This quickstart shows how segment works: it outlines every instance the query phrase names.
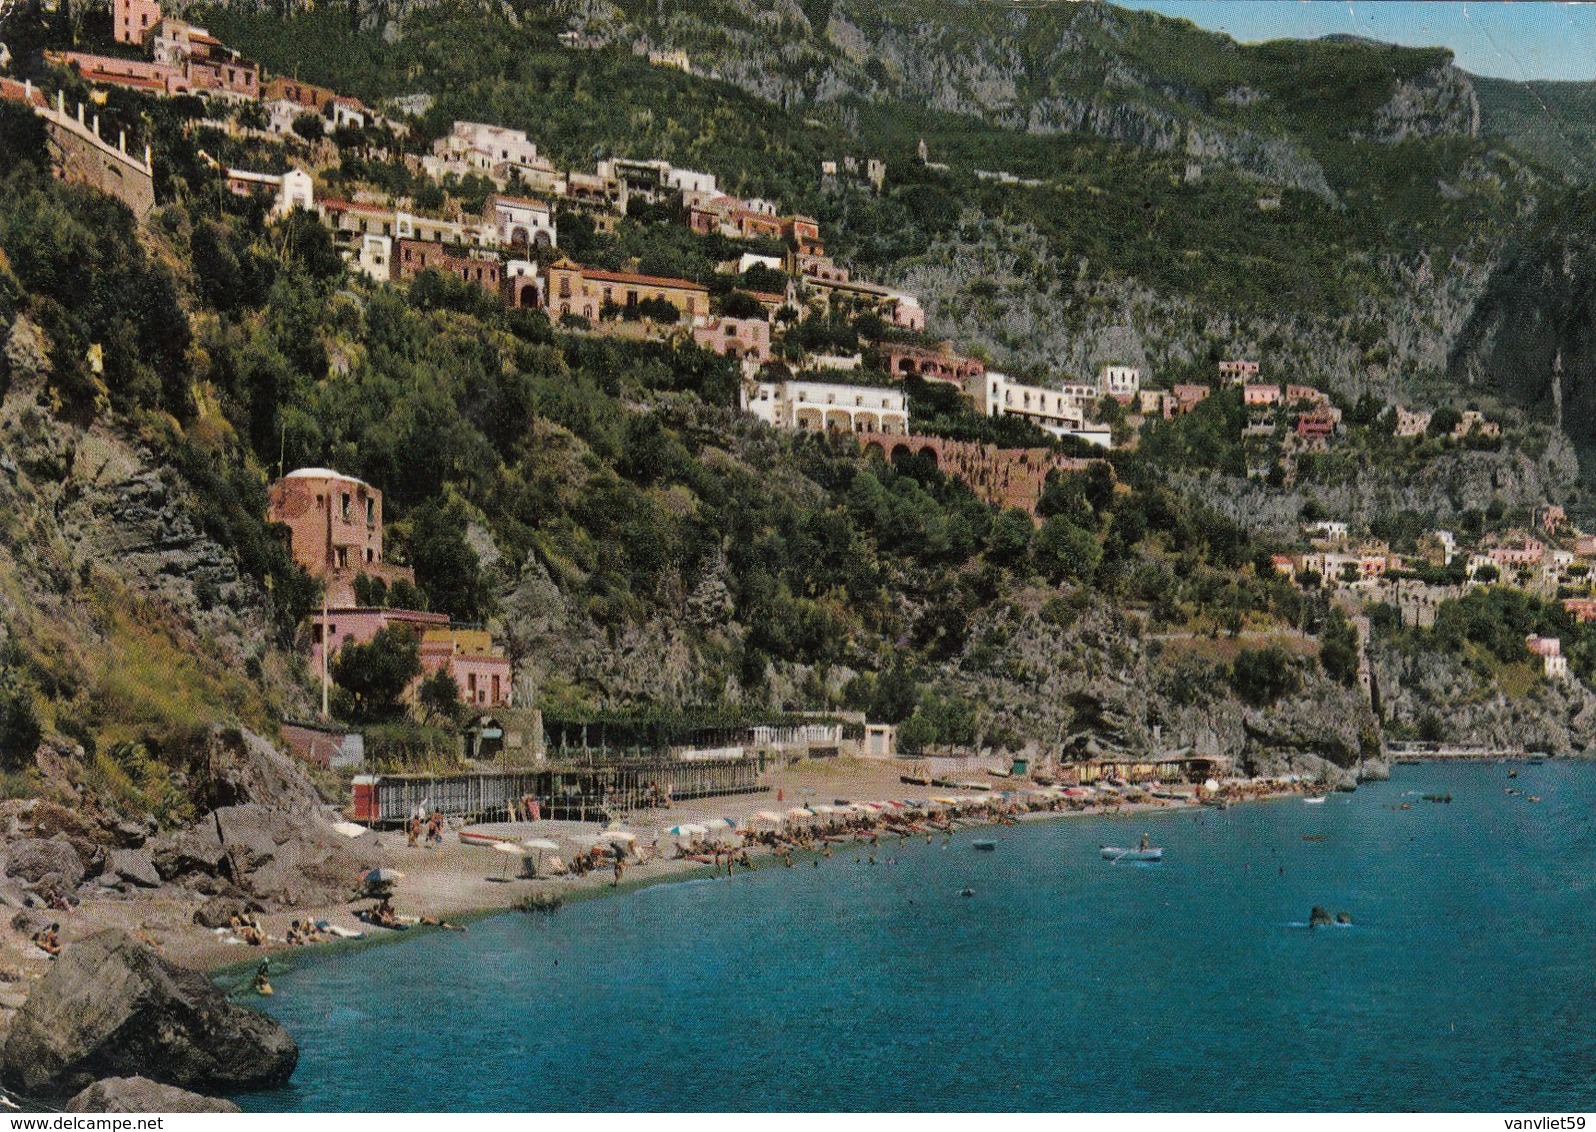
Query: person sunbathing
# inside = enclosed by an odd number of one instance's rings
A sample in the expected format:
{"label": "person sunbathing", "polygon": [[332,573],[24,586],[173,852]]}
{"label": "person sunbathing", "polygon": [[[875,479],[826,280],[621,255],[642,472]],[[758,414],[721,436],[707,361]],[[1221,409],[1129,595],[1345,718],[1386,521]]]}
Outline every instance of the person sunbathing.
{"label": "person sunbathing", "polygon": [[59,940],[59,924],[53,923],[46,928],[37,933],[33,937],[33,942],[53,959],[57,958],[63,949]]}

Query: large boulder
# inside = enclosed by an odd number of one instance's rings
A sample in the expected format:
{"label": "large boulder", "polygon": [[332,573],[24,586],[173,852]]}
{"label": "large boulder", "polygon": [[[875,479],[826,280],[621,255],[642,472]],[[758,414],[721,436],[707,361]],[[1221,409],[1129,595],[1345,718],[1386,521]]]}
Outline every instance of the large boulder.
{"label": "large boulder", "polygon": [[241,1111],[237,1105],[228,1100],[206,1096],[142,1077],[113,1077],[96,1082],[70,1098],[63,1110],[70,1113],[172,1113],[207,1112],[236,1113]]}
{"label": "large boulder", "polygon": [[160,876],[166,880],[174,880],[195,874],[214,876],[220,874],[225,855],[214,820],[206,818],[192,826],[163,837],[150,844],[152,862]]}
{"label": "large boulder", "polygon": [[191,793],[204,810],[254,803],[274,809],[306,814],[321,814],[327,809],[301,763],[249,729],[213,728],[194,752],[190,763]]}
{"label": "large boulder", "polygon": [[110,852],[106,872],[120,881],[136,887],[147,888],[158,888],[162,882],[149,851],[144,850],[121,849]]}
{"label": "large boulder", "polygon": [[252,804],[220,808],[212,815],[225,856],[224,873],[240,890],[258,899],[284,906],[306,906],[335,902],[346,898],[359,875],[377,863],[368,850],[338,835],[318,812],[287,812]]}
{"label": "large boulder", "polygon": [[297,1045],[282,1027],[264,1015],[233,1004],[203,973],[172,965],[121,930],[107,930],[70,946],[33,990],[15,1018],[4,1048],[3,1076],[8,1086],[30,1095],[71,1095],[103,1077],[145,1076],[168,1085],[226,1093],[284,1084],[298,1062]]}
{"label": "large boulder", "polygon": [[59,834],[47,840],[25,839],[13,842],[6,849],[5,876],[22,879],[30,884],[53,883],[67,890],[75,889],[84,879],[85,867],[77,851],[64,835]]}

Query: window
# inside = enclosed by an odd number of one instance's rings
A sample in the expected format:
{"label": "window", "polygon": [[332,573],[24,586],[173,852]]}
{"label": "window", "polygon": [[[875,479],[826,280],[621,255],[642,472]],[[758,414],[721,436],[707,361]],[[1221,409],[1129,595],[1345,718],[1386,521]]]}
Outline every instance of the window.
{"label": "window", "polygon": [[350,517],[350,511],[351,495],[346,492],[341,494],[341,516],[344,521],[348,521]]}
{"label": "window", "polygon": [[375,502],[373,498],[368,497],[366,500],[366,521],[368,525],[375,525]]}

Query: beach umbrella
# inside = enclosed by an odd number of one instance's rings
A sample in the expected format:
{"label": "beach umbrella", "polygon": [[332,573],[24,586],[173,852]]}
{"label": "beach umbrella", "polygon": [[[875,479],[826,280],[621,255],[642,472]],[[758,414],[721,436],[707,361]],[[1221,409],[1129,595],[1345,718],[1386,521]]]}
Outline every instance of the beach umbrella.
{"label": "beach umbrella", "polygon": [[356,838],[369,831],[365,827],[352,822],[345,821],[336,823],[331,827],[337,833],[347,838]]}
{"label": "beach umbrella", "polygon": [[727,829],[733,827],[734,823],[727,819],[722,817],[718,817],[711,819],[705,823],[705,830],[710,831]]}
{"label": "beach umbrella", "polygon": [[554,851],[558,849],[557,843],[547,839],[536,838],[524,840],[521,844],[523,848],[537,852],[537,859],[534,871],[540,871],[542,854],[546,851]]}
{"label": "beach umbrella", "polygon": [[812,812],[805,808],[801,807],[794,807],[787,810],[787,817],[801,820],[805,820],[813,816]]}
{"label": "beach umbrella", "polygon": [[709,827],[693,823],[684,823],[669,828],[666,832],[672,836],[681,837],[694,837],[708,834]]}
{"label": "beach umbrella", "polygon": [[756,821],[775,824],[780,824],[782,820],[781,815],[769,810],[761,810],[753,814],[748,820],[752,822]]}
{"label": "beach umbrella", "polygon": [[630,844],[635,843],[638,839],[636,834],[625,830],[609,830],[599,836],[598,841],[603,842]]}
{"label": "beach umbrella", "polygon": [[[511,855],[525,857],[529,851],[522,846],[512,842],[499,841],[494,844],[493,848],[507,857]],[[508,876],[508,861],[506,859],[504,876]]]}

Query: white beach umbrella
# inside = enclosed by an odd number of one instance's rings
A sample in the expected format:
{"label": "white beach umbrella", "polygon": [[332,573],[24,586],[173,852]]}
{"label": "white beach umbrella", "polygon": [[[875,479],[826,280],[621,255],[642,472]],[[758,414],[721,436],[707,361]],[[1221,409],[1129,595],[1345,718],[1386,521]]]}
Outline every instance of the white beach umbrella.
{"label": "white beach umbrella", "polygon": [[705,829],[711,831],[732,828],[733,823],[726,818],[718,817],[711,819],[705,823]]}
{"label": "white beach umbrella", "polygon": [[599,836],[599,842],[630,844],[635,843],[638,839],[636,834],[625,830],[609,830]]}
{"label": "white beach umbrella", "polygon": [[[508,856],[513,855],[525,858],[528,853],[527,849],[520,845],[512,842],[499,841],[494,844],[494,849]],[[504,876],[508,876],[508,863],[506,859]]]}

